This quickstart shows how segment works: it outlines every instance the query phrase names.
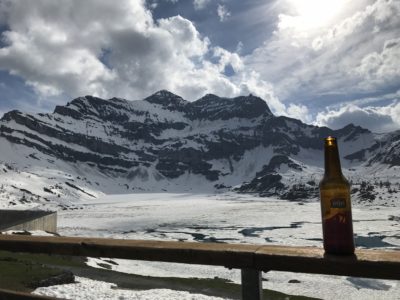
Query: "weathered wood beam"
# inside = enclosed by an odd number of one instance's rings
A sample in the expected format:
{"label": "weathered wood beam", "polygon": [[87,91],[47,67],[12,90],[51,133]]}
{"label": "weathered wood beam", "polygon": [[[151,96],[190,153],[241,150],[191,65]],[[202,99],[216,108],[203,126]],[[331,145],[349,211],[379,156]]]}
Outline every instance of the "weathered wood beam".
{"label": "weathered wood beam", "polygon": [[95,257],[105,257],[193,264],[216,265],[232,268],[261,270],[268,271],[272,270],[293,272],[351,276],[373,278],[400,280],[400,251],[356,250],[355,256],[342,256],[324,255],[323,249],[314,247],[295,247],[239,244],[181,242],[167,241],[132,240],[74,237],[44,237],[30,236],[0,235],[0,249],[17,252],[26,252]]}

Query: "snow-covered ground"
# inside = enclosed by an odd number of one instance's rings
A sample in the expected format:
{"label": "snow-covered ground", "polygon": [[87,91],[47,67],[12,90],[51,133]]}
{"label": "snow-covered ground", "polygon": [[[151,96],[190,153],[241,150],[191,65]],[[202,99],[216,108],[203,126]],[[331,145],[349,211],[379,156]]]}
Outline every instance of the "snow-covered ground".
{"label": "snow-covered ground", "polygon": [[[195,241],[216,241],[234,243],[243,243],[309,246],[322,246],[319,202],[315,201],[301,203],[229,193],[216,195],[195,194],[146,193],[142,194],[109,195],[95,200],[77,203],[75,210],[59,211],[59,234],[67,236],[86,236],[131,239],[145,239]],[[344,277],[276,272],[263,273],[263,287],[289,294],[310,296],[325,299],[400,299],[400,282]],[[358,247],[389,249],[400,249],[400,213],[392,207],[380,206],[365,206],[353,205],[354,230]],[[230,270],[220,267],[123,260],[114,259],[112,264],[109,260],[89,259],[88,265],[99,267],[108,264],[110,269],[121,272],[152,276],[169,277],[225,278],[234,282],[240,282],[240,270]],[[78,277],[79,283],[38,289],[36,292],[49,295],[77,299],[77,294],[82,299],[212,299],[204,296],[166,290],[134,291],[120,291],[108,283],[102,283]],[[91,292],[82,293],[83,289]],[[296,283],[288,283],[294,279]]]}
{"label": "snow-covered ground", "polygon": [[76,283],[72,284],[68,284],[50,287],[39,288],[33,293],[37,294],[66,299],[75,299],[98,300],[102,299],[135,300],[163,300],[167,299],[192,300],[222,300],[222,298],[189,293],[184,291],[176,291],[168,289],[156,289],[140,291],[135,291],[122,289],[118,289],[115,284],[88,279],[80,277],[76,277]]}

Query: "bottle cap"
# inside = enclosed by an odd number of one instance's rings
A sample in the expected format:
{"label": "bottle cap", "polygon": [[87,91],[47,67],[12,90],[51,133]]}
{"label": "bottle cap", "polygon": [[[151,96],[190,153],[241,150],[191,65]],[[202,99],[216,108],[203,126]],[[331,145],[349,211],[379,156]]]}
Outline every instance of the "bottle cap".
{"label": "bottle cap", "polygon": [[331,136],[327,136],[329,137],[325,138],[325,141],[326,145],[331,146],[335,145],[336,143],[336,138]]}

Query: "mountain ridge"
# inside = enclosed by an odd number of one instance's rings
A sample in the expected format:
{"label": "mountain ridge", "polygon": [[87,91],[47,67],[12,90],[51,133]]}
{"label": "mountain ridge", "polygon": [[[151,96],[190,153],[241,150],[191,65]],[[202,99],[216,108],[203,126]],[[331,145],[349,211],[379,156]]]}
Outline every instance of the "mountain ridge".
{"label": "mountain ridge", "polygon": [[[398,198],[400,131],[379,136],[361,127],[350,124],[338,130],[306,124],[293,118],[273,115],[265,101],[252,95],[226,98],[208,94],[192,103],[166,90],[162,90],[141,100],[131,101],[119,98],[104,99],[91,96],[77,97],[63,106],[56,106],[53,113],[41,114],[27,114],[15,110],[7,113],[0,120],[0,180],[0,203],[6,206],[19,205],[21,197],[21,188],[32,193],[32,205],[49,203],[69,207],[81,199],[96,197],[104,193],[121,193],[143,191],[178,191],[183,192],[206,191],[210,192],[229,191],[252,193],[292,200],[303,200],[317,197],[316,178],[322,174],[323,138],[330,135],[338,137],[344,169],[348,177],[359,187],[366,180],[376,193],[366,193],[354,190],[354,196],[361,201],[377,201],[378,193],[382,189],[377,176],[384,178],[384,182],[393,182],[391,193],[385,193],[393,204]],[[32,175],[40,183],[32,190],[27,189]],[[19,181],[9,179],[10,172],[20,177]]]}

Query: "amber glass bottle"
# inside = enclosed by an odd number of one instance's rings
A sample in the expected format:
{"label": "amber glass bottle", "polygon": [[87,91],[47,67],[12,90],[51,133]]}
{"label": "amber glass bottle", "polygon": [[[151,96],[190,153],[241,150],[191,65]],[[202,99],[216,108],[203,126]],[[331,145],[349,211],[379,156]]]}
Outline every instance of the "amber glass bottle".
{"label": "amber glass bottle", "polygon": [[328,136],[325,140],[325,173],[319,185],[320,193],[324,248],[326,253],[335,254],[341,254],[345,255],[354,253],[354,242],[352,222],[351,204],[350,199],[350,184],[343,175],[341,169],[339,154],[336,138]]}

